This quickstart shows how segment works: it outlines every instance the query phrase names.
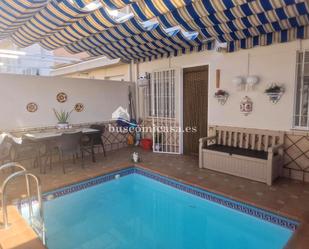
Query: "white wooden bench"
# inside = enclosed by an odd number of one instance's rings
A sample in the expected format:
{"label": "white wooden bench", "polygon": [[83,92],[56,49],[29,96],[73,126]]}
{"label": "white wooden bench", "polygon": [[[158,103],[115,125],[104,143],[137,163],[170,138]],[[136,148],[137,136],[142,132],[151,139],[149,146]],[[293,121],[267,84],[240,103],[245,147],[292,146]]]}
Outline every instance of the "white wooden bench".
{"label": "white wooden bench", "polygon": [[284,132],[280,131],[276,131],[255,129],[220,126],[214,126],[210,128],[211,136],[200,139],[199,150],[199,167],[213,170],[266,183],[270,186],[275,178],[281,175],[283,160],[283,152]]}

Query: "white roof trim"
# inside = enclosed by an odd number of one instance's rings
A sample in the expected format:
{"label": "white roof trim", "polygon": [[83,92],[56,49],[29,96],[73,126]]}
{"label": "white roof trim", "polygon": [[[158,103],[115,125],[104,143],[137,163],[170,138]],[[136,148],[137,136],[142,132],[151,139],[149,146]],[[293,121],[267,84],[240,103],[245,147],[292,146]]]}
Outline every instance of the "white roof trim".
{"label": "white roof trim", "polygon": [[122,63],[121,59],[115,59],[111,60],[105,57],[101,57],[99,58],[82,62],[75,64],[51,70],[50,75],[53,76],[59,76],[71,74],[99,68],[110,66]]}

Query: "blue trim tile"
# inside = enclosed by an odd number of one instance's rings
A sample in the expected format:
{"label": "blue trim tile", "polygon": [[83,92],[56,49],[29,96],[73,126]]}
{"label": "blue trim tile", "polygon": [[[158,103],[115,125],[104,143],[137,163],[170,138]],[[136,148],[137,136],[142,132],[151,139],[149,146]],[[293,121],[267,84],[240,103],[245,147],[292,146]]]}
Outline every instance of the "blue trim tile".
{"label": "blue trim tile", "polygon": [[[206,200],[210,201],[245,214],[255,217],[264,221],[272,223],[288,229],[294,231],[296,230],[299,225],[299,222],[276,214],[259,208],[254,207],[254,206],[233,200],[197,187],[191,186],[153,172],[148,171],[137,167],[130,167],[125,169],[116,171],[108,174],[96,177],[92,179],[88,180],[58,189],[50,192],[44,193],[43,198],[44,201],[57,198],[76,192],[86,189],[90,187],[114,180],[117,176],[122,177],[132,174],[138,174],[161,183],[171,187]],[[20,208],[26,201],[21,201],[16,205]]]}

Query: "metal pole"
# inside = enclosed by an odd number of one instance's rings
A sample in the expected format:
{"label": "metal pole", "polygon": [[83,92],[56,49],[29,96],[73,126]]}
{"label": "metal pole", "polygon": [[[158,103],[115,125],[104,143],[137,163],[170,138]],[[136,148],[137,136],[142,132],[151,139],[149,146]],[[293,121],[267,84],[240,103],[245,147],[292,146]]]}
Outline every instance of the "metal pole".
{"label": "metal pole", "polygon": [[27,176],[30,176],[35,179],[37,190],[37,197],[39,205],[39,211],[40,221],[42,236],[42,240],[44,245],[46,244],[45,233],[44,215],[43,205],[42,196],[42,188],[41,181],[38,177],[31,173],[27,173]]}

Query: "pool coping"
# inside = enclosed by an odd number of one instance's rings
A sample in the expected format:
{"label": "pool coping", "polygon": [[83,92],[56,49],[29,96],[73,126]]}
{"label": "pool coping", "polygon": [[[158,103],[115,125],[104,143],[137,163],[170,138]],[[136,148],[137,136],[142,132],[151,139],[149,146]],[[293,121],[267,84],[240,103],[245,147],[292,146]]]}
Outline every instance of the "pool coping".
{"label": "pool coping", "polygon": [[[57,189],[46,192],[43,195],[43,200],[46,201],[57,198],[92,187],[115,179],[116,176],[123,177],[132,174],[139,174],[156,181],[171,187],[198,197],[207,200],[225,207],[259,219],[282,227],[292,231],[294,236],[296,230],[301,224],[299,220],[282,215],[248,203],[231,198],[226,196],[189,183],[187,182],[181,181],[172,177],[164,175],[160,173],[138,165],[132,165],[121,169],[117,169],[113,171],[88,179],[61,187]],[[19,202],[18,207],[20,208],[23,202]]]}

